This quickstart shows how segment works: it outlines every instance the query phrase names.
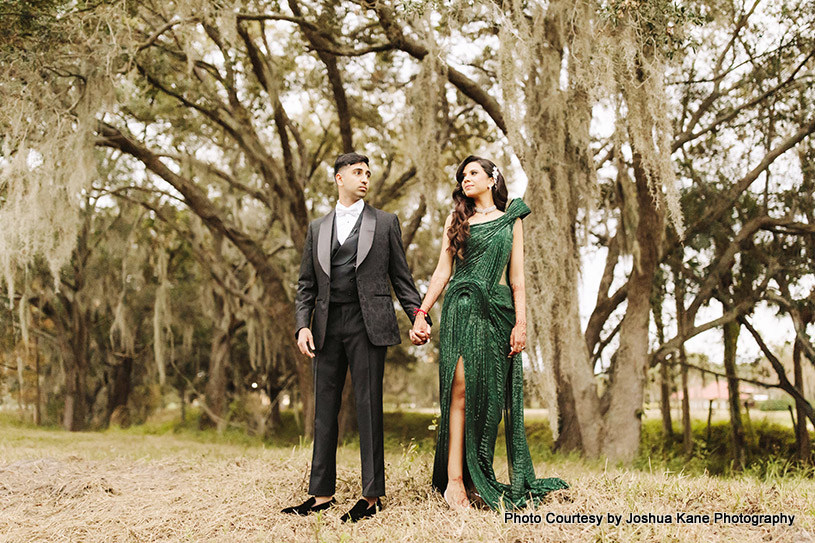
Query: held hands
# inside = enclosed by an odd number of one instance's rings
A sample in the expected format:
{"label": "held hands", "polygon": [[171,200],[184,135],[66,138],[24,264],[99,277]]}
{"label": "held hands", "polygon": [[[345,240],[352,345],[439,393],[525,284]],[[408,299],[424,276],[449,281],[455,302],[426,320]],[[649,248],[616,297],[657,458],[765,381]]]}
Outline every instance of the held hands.
{"label": "held hands", "polygon": [[414,345],[423,345],[431,338],[430,327],[427,323],[423,314],[420,313],[416,315],[413,328],[409,332],[409,337]]}
{"label": "held hands", "polygon": [[310,358],[314,358],[315,354],[313,352],[315,348],[313,336],[309,328],[303,327],[298,333],[297,345],[300,352]]}
{"label": "held hands", "polygon": [[523,351],[526,345],[526,322],[516,322],[516,325],[513,327],[510,338],[510,342],[511,350],[508,357],[511,357]]}
{"label": "held hands", "polygon": [[425,341],[427,340],[423,340],[418,337],[413,329],[409,329],[409,337],[411,341],[414,345],[422,345],[427,342]]}

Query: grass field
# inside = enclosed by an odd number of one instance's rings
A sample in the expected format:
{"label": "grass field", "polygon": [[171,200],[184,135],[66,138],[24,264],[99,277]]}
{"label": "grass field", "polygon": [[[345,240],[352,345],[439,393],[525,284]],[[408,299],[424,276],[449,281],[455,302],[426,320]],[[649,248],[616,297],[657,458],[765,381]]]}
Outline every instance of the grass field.
{"label": "grass field", "polygon": [[[323,514],[299,519],[278,513],[282,507],[304,499],[310,459],[310,444],[272,447],[255,438],[188,431],[156,433],[157,427],[82,433],[70,433],[0,422],[0,542],[51,541],[217,541],[221,542],[268,541],[491,541],[510,542],[545,541],[680,541],[796,542],[815,541],[815,484],[806,472],[782,477],[719,477],[619,468],[551,454],[535,465],[539,476],[559,476],[571,483],[571,489],[554,494],[537,510],[542,522],[529,524],[506,522],[499,512],[476,510],[452,513],[428,485],[433,457],[426,443],[402,439],[409,426],[390,422],[401,430],[390,434],[386,453],[388,494],[383,512],[356,525],[343,525],[337,518],[355,502],[359,489],[359,450],[352,444],[339,448],[338,506]],[[792,526],[713,523],[676,524],[676,512],[711,514],[715,512],[796,515]],[[621,526],[568,523],[547,522],[546,515],[609,514],[623,515]],[[628,513],[670,515],[674,523],[625,524]],[[507,480],[504,457],[495,460],[499,479]]]}

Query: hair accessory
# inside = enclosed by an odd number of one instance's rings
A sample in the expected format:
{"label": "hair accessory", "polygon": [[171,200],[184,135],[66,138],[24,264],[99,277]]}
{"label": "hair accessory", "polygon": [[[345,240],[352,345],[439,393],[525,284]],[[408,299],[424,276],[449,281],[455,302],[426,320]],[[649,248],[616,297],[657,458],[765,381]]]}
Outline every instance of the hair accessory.
{"label": "hair accessory", "polygon": [[494,165],[492,173],[492,178],[497,180],[497,178],[500,174],[500,172],[497,166],[498,165]]}

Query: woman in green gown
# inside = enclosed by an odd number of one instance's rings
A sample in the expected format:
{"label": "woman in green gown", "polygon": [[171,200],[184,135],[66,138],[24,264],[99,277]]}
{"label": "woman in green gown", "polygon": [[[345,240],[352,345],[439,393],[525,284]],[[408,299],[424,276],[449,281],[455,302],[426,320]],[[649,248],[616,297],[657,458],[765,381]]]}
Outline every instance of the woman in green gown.
{"label": "woman in green gown", "polygon": [[[507,202],[507,188],[502,175],[492,161],[470,155],[458,167],[453,195],[455,209],[446,222],[440,258],[410,336],[418,345],[430,337],[424,317],[449,282],[442,309],[439,364],[441,413],[433,473],[433,486],[440,491],[451,508],[466,508],[470,506],[467,490],[492,508],[519,509],[531,502],[536,506],[548,492],[569,487],[563,480],[556,478],[536,479],[524,429],[522,352],[526,343],[526,334],[522,219],[531,212],[520,198]],[[494,448],[502,415],[504,416],[510,483],[497,482],[493,468]]]}

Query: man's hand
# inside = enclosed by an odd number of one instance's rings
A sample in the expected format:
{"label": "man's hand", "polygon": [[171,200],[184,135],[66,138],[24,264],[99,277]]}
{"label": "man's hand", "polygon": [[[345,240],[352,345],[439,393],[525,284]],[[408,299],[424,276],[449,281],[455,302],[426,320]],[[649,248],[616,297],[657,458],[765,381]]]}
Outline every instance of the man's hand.
{"label": "man's hand", "polygon": [[300,352],[310,358],[314,358],[315,354],[312,352],[315,348],[313,336],[309,328],[303,327],[298,333],[297,345]]}

